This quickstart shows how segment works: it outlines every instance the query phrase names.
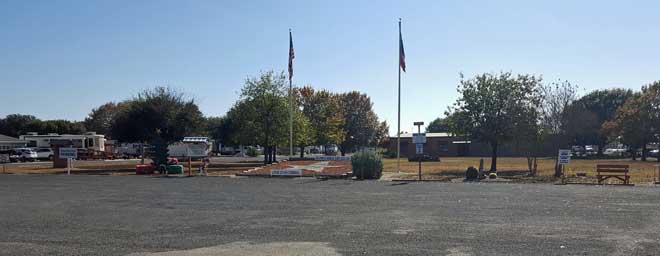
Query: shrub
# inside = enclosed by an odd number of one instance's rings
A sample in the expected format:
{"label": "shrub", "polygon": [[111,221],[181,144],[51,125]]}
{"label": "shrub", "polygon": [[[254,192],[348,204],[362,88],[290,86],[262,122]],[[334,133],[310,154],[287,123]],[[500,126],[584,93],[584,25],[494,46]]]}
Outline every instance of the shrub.
{"label": "shrub", "polygon": [[479,171],[474,167],[470,166],[466,171],[466,180],[471,181],[477,180],[479,175]]}
{"label": "shrub", "polygon": [[352,170],[353,176],[359,179],[378,179],[381,177],[383,168],[383,162],[381,157],[376,152],[370,151],[365,152],[361,152],[354,154],[351,158]]}
{"label": "shrub", "polygon": [[248,147],[246,153],[247,155],[251,157],[255,157],[259,155],[259,153],[257,149],[253,147]]}

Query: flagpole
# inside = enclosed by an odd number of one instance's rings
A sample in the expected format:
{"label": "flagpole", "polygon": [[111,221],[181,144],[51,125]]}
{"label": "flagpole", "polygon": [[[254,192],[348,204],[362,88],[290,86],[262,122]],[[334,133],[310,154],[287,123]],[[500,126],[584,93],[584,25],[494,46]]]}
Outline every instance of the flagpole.
{"label": "flagpole", "polygon": [[[289,158],[290,160],[293,156],[293,125],[293,109],[292,88],[292,77],[290,72],[289,77],[289,134],[290,144]],[[292,49],[292,44],[291,29],[289,29],[290,35],[290,46]],[[290,60],[291,66],[292,64],[292,60]],[[290,59],[291,57],[291,52],[289,57]]]}
{"label": "flagpole", "polygon": [[401,18],[399,18],[399,34],[400,38],[399,43],[399,54],[397,69],[398,67],[398,109],[397,132],[397,173],[400,173],[400,152],[401,142],[400,140],[401,130],[400,126],[401,122],[400,118],[401,114],[401,55],[400,57],[401,51]]}

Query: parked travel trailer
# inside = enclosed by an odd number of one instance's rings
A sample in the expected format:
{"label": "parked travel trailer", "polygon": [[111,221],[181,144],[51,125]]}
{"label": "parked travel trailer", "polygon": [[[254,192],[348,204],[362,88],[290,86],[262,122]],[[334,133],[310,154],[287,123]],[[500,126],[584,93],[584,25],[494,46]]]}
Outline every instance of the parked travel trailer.
{"label": "parked travel trailer", "polygon": [[76,148],[98,151],[105,151],[105,136],[97,134],[94,132],[90,132],[80,135],[74,135],[64,134],[62,135],[54,133],[40,135],[36,133],[29,133],[25,135],[20,135],[18,139],[27,141],[27,146],[33,148],[50,148],[52,143],[56,143],[69,142]]}
{"label": "parked travel trailer", "polygon": [[212,152],[212,141],[207,137],[186,137],[181,141],[168,146],[169,154],[172,157],[181,157],[185,158],[190,157],[195,159],[204,158],[210,156]]}

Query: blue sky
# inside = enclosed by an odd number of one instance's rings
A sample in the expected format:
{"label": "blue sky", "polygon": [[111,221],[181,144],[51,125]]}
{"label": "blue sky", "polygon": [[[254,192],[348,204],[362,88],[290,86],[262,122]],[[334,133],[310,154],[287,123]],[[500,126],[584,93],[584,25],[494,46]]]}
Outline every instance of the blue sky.
{"label": "blue sky", "polygon": [[286,70],[288,54],[288,29],[293,28],[296,55],[294,83],[337,91],[359,90],[371,96],[377,114],[390,123],[390,133],[396,132],[396,117],[398,48],[397,19],[402,18],[408,70],[402,77],[402,129],[411,131],[414,121],[429,121],[441,115],[456,99],[460,71],[469,77],[478,73],[506,71],[543,75],[545,82],[563,79],[579,84],[581,93],[598,88],[619,87],[638,89],[645,84],[660,79],[660,22],[657,18],[660,1],[435,1],[259,1],[118,1],[39,1],[5,0],[0,2],[0,116],[12,113],[31,114],[43,119],[62,119],[82,120],[91,109],[106,102],[125,100],[143,89],[166,84],[184,92],[196,99],[205,115],[222,116],[235,101],[246,77],[255,76],[266,70]]}

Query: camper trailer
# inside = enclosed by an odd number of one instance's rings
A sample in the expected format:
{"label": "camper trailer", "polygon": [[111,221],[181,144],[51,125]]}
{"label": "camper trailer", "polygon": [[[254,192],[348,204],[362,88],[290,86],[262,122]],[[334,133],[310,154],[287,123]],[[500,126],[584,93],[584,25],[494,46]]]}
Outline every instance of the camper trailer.
{"label": "camper trailer", "polygon": [[42,134],[42,135],[32,132],[25,135],[20,135],[18,139],[27,141],[27,146],[33,148],[51,148],[51,143],[56,144],[63,144],[63,142],[67,142],[76,148],[97,151],[105,151],[105,136],[96,134],[95,132],[90,132],[80,135],[75,135],[65,134],[61,135],[56,133]]}
{"label": "camper trailer", "polygon": [[169,154],[172,157],[181,157],[185,158],[189,157],[195,159],[205,158],[210,156],[212,151],[212,141],[207,137],[186,137],[181,141],[168,146]]}

